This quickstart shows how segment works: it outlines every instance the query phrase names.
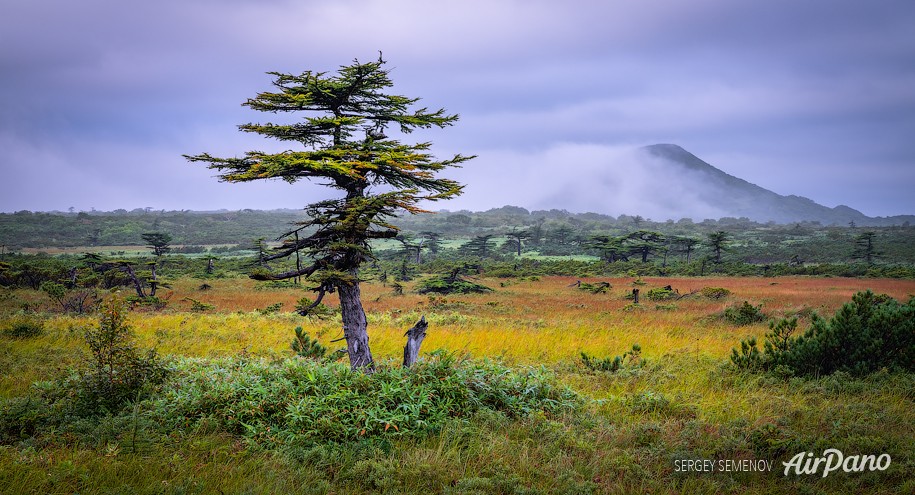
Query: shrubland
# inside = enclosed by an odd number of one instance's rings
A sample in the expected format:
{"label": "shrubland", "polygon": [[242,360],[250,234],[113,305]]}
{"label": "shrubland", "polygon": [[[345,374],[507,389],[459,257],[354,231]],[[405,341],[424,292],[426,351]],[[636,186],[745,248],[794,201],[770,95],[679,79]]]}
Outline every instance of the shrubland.
{"label": "shrubland", "polygon": [[[131,492],[138,493],[300,492],[305,493],[588,493],[773,492],[900,493],[911,489],[915,384],[911,370],[889,364],[891,344],[863,348],[858,360],[873,356],[874,366],[787,372],[787,358],[769,364],[765,348],[755,353],[765,364],[744,368],[731,363],[732,348],[742,340],[786,333],[785,321],[797,321],[797,328],[814,328],[809,341],[832,342],[825,329],[858,336],[857,321],[874,321],[883,330],[907,324],[914,284],[904,280],[785,277],[714,278],[534,276],[489,278],[472,272],[463,276],[496,290],[480,294],[423,295],[416,292],[424,277],[403,284],[399,295],[379,281],[363,284],[369,329],[379,366],[374,374],[355,373],[331,355],[342,332],[332,300],[323,314],[302,317],[294,311],[305,289],[292,283],[260,286],[245,278],[209,279],[174,277],[168,304],[163,310],[139,305],[121,319],[97,313],[63,314],[37,289],[13,289],[0,300],[4,329],[21,320],[33,322],[41,331],[0,335],[0,492],[85,493]],[[821,452],[828,447],[852,453],[889,453],[894,463],[884,472],[783,477],[780,462],[801,451]],[[776,463],[772,473],[677,473],[673,460],[692,458],[767,459]],[[130,371],[105,375],[87,336],[104,328],[130,331],[108,333],[127,357],[118,361]],[[407,371],[394,364],[402,354],[403,332],[422,315],[431,323],[419,363]],[[103,386],[138,375],[145,377],[106,407],[87,407],[87,390],[117,391]],[[722,317],[728,308],[761,307],[767,319],[738,326]],[[677,291],[676,301],[644,301],[635,312],[627,296],[633,286],[660,294]],[[320,358],[300,357],[290,344],[307,336],[309,348],[326,347]],[[606,291],[593,293],[576,288],[576,283],[610,285]],[[194,311],[194,301],[214,308]],[[886,337],[868,329],[869,340]]]}

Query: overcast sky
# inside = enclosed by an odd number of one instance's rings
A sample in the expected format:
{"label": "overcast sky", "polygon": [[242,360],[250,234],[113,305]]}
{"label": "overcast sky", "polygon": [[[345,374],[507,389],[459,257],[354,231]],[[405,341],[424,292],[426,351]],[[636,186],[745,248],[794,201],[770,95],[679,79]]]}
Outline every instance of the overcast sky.
{"label": "overcast sky", "polygon": [[[239,155],[249,149],[282,149],[261,137],[239,133],[236,124],[277,119],[239,105],[271,85],[267,72],[332,71],[356,58],[368,62],[383,50],[398,94],[423,97],[422,104],[462,115],[456,126],[416,137],[433,141],[440,158],[457,152],[480,156],[452,175],[468,185],[464,197],[434,205],[435,209],[487,209],[508,203],[533,208],[579,208],[556,194],[555,185],[580,185],[589,197],[601,198],[599,177],[627,175],[626,149],[653,143],[676,143],[724,171],[779,193],[803,195],[827,206],[846,204],[874,217],[915,212],[915,1],[849,0],[431,1],[158,0],[154,2],[111,0],[0,0],[0,211],[133,208],[182,209],[298,208],[328,193],[320,187],[299,183],[221,184],[204,165],[185,162],[181,154]],[[640,214],[633,206],[608,197],[602,214]]]}

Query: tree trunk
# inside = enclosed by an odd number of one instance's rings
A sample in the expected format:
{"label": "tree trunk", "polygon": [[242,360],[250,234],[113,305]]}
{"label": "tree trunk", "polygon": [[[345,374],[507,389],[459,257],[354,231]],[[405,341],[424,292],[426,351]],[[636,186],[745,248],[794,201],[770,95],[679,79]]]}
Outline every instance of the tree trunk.
{"label": "tree trunk", "polygon": [[409,367],[416,362],[422,342],[425,337],[428,324],[423,315],[420,320],[411,328],[406,332],[407,342],[404,348],[404,356],[403,367]]}
{"label": "tree trunk", "polygon": [[361,294],[358,279],[351,284],[340,284],[338,291],[345,338],[347,343],[347,350],[352,370],[362,369],[367,372],[374,372],[373,359],[369,346],[367,330],[367,321],[361,301]]}

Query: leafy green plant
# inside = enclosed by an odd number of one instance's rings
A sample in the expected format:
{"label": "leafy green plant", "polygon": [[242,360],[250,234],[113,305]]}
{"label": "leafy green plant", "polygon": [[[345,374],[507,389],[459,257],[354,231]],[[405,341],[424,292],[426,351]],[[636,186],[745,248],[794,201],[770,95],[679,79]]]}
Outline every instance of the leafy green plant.
{"label": "leafy green plant", "polygon": [[240,435],[258,444],[324,444],[390,436],[421,436],[436,432],[453,418],[469,418],[484,410],[508,417],[526,417],[534,413],[557,414],[579,408],[581,400],[573,391],[557,383],[555,377],[541,368],[514,369],[490,362],[465,359],[438,351],[408,369],[381,365],[371,374],[355,372],[342,363],[323,363],[312,360],[290,360],[274,363],[259,359],[185,360],[177,363],[173,383],[149,402],[150,416],[168,431],[206,427]]}
{"label": "leafy green plant", "polygon": [[731,293],[731,291],[725,288],[719,287],[705,287],[700,290],[701,295],[707,298],[712,299],[720,299],[729,296]]}
{"label": "leafy green plant", "polygon": [[4,321],[0,325],[0,331],[3,335],[16,338],[24,338],[35,337],[41,334],[44,330],[44,320],[36,316],[25,314],[18,314]]}
{"label": "leafy green plant", "polygon": [[744,326],[760,322],[765,321],[767,317],[761,310],[762,305],[754,306],[745,301],[741,305],[728,307],[723,311],[723,318],[727,321],[734,325],[740,326]]}
{"label": "leafy green plant", "polygon": [[335,310],[327,306],[322,303],[314,304],[314,301],[306,297],[302,297],[296,302],[295,309],[298,314],[305,316],[312,316],[321,319],[325,319],[333,316],[336,312]]}
{"label": "leafy green plant", "polygon": [[813,314],[811,325],[803,335],[793,337],[797,327],[797,317],[770,323],[770,332],[766,334],[763,354],[759,353],[754,338],[741,343],[741,351],[732,350],[731,361],[740,368],[776,371],[783,375],[818,376],[841,372],[853,375],[864,375],[882,369],[915,371],[915,298],[911,298],[905,305],[885,295],[876,295],[869,290],[854,295],[851,302],[846,304],[828,321]]}
{"label": "leafy green plant", "polygon": [[600,358],[593,357],[584,352],[581,352],[581,361],[586,368],[592,371],[604,371],[615,372],[624,367],[640,367],[644,365],[645,361],[641,356],[641,347],[637,344],[633,344],[631,350],[624,353],[620,356]]}
{"label": "leafy green plant", "polygon": [[282,301],[270,305],[262,309],[255,310],[262,315],[268,315],[278,313],[281,309],[283,305]]}
{"label": "leafy green plant", "polygon": [[313,339],[307,334],[300,325],[295,328],[295,337],[291,344],[291,349],[299,356],[308,359],[320,359],[324,357],[328,349],[319,343],[317,339]]}
{"label": "leafy green plant", "polygon": [[128,402],[137,399],[147,385],[157,385],[163,381],[167,373],[167,369],[152,349],[143,353],[134,346],[132,330],[127,321],[127,307],[119,300],[112,298],[102,304],[98,325],[87,329],[84,338],[90,352],[90,358],[87,367],[79,371],[77,379],[71,386],[76,389],[76,401],[79,411],[87,415],[103,414],[105,412],[116,412]]}

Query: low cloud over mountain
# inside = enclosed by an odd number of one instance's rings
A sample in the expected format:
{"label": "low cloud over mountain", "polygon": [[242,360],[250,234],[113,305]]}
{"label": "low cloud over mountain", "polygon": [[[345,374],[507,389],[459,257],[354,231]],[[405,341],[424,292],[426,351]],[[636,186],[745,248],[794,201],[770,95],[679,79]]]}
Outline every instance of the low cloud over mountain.
{"label": "low cloud over mountain", "polygon": [[615,215],[625,214],[638,215],[656,220],[691,218],[695,220],[726,217],[744,217],[760,222],[790,223],[804,221],[817,221],[827,225],[870,224],[892,225],[915,219],[911,217],[870,218],[848,206],[840,205],[833,208],[821,205],[808,198],[792,195],[784,196],[724,172],[675,144],[658,144],[642,147],[613,147],[598,145],[565,144],[530,154],[506,153],[498,158],[499,170],[491,170],[493,179],[485,182],[468,182],[466,200],[476,205],[487,204],[494,206],[513,204],[533,209],[564,209],[574,212],[591,212]]}

